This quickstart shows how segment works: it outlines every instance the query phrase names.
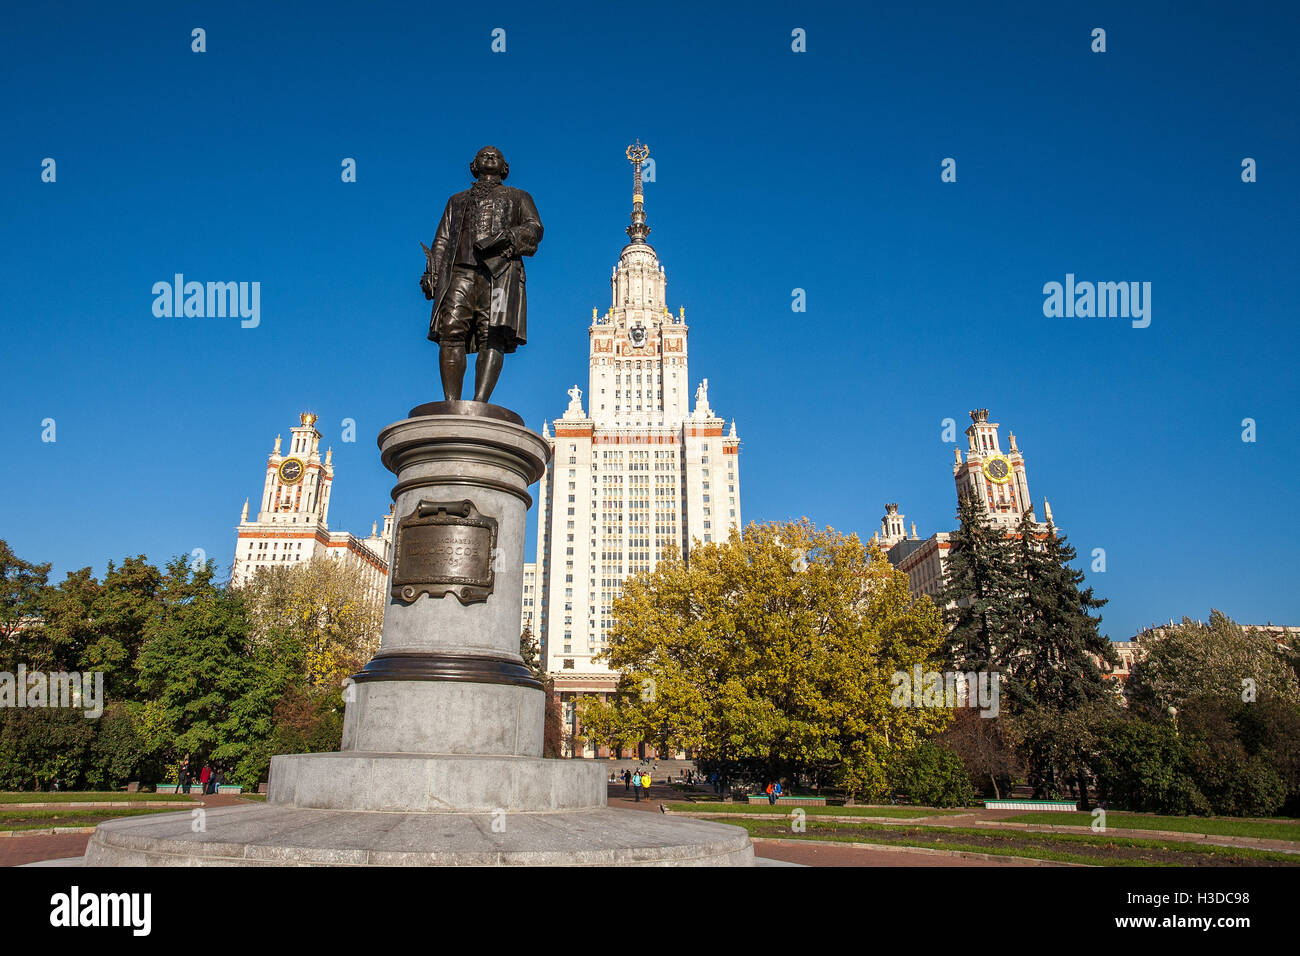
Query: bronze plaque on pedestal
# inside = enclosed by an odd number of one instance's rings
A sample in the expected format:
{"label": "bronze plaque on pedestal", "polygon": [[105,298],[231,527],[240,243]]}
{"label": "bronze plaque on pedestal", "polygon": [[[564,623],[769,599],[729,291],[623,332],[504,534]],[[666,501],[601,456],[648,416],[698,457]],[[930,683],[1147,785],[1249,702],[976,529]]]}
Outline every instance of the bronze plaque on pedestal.
{"label": "bronze plaque on pedestal", "polygon": [[497,544],[498,524],[496,519],[481,514],[471,500],[445,502],[421,500],[411,512],[399,520],[395,534],[391,587],[392,598],[407,603],[414,602],[422,592],[432,598],[440,598],[451,592],[464,605],[485,601],[494,588],[493,558]]}

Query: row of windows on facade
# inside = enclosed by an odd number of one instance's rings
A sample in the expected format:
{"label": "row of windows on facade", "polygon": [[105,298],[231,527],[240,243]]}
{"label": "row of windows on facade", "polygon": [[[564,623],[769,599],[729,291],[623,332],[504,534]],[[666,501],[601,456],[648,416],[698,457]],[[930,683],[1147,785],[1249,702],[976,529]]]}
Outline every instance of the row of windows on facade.
{"label": "row of windows on facade", "polygon": [[[577,461],[576,454],[577,448],[576,444],[571,443],[569,465],[576,465]],[[709,464],[709,455],[702,455],[700,461],[701,466]],[[676,460],[679,456],[675,453],[665,453],[665,458],[670,457]],[[635,469],[630,462],[628,466],[625,470],[650,470],[647,468]],[[599,467],[594,460],[592,463],[592,469],[598,471]],[[728,461],[728,469],[731,470],[732,466]],[[576,473],[571,470],[569,474],[572,476]],[[622,464],[616,465],[622,469]],[[606,455],[611,454],[606,451]]]}
{"label": "row of windows on facade", "polygon": [[[651,373],[647,373],[644,377],[645,381],[643,381],[643,376],[639,374],[635,376],[635,383],[631,374],[628,374],[626,384],[630,385],[657,384],[662,384],[663,377],[658,371]],[[622,374],[616,374],[614,384],[619,387],[624,384]],[[602,394],[605,392],[602,387]]]}
{"label": "row of windows on facade", "polygon": [[[660,362],[656,360],[642,359],[633,360],[629,359],[614,359],[602,357],[594,360],[598,366],[612,366],[623,372],[641,371],[643,360],[647,369],[654,369],[660,366]],[[677,357],[664,357],[661,364],[674,367],[684,363],[684,359]]]}
{"label": "row of windows on facade", "polygon": [[[601,458],[609,462],[622,462],[626,454],[628,462],[637,461],[649,461],[651,454],[649,450],[630,450],[625,452],[620,450],[602,450]],[[652,453],[656,460],[661,459],[674,460],[678,458],[678,453],[674,451],[656,450]],[[570,444],[570,451],[576,450],[576,444]]]}
{"label": "row of windows on facade", "polygon": [[[617,511],[623,504],[639,510],[649,509],[652,500],[647,489],[637,494],[630,492],[625,492],[623,496],[611,499],[607,496],[601,499],[603,508],[607,511]],[[676,502],[677,496],[662,489],[657,489],[653,501],[661,505],[665,502]],[[705,505],[710,503],[710,494],[702,494],[702,501]],[[575,494],[570,494],[567,501],[571,504],[576,504],[576,498]],[[735,503],[734,496],[729,499],[731,504]],[[732,485],[729,490],[735,491]],[[570,509],[569,514],[575,513]]]}
{"label": "row of windows on facade", "polygon": [[274,561],[278,560],[283,561],[287,561],[291,559],[295,561],[299,561],[303,558],[301,554],[285,552],[278,555],[258,552],[255,558],[250,556],[249,560],[266,561],[264,560]]}

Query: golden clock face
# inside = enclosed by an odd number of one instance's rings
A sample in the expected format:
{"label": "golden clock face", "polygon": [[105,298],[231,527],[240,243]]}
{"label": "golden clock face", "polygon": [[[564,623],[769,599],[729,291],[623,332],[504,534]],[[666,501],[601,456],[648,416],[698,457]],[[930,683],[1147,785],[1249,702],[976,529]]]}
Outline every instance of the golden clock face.
{"label": "golden clock face", "polygon": [[994,455],[987,461],[984,471],[992,482],[999,484],[1004,484],[1010,479],[1011,473],[1010,463],[1006,458],[1000,455]]}
{"label": "golden clock face", "polygon": [[282,483],[291,485],[300,481],[304,473],[304,466],[300,459],[294,458],[288,458],[283,461],[279,467],[279,476]]}

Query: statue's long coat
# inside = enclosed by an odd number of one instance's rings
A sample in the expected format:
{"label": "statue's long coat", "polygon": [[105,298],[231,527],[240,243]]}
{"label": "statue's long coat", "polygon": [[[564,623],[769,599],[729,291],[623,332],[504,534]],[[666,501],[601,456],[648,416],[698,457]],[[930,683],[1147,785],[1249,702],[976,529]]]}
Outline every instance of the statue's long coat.
{"label": "statue's long coat", "polygon": [[[428,338],[437,342],[440,336],[438,325],[439,308],[450,284],[461,229],[468,228],[480,237],[495,235],[506,229],[511,234],[514,251],[512,258],[493,257],[484,261],[492,274],[491,284],[494,303],[499,295],[502,308],[491,312],[490,325],[510,327],[517,345],[526,342],[526,276],[521,256],[534,254],[544,233],[532,196],[525,191],[502,184],[493,190],[489,200],[481,204],[473,203],[469,189],[453,195],[448,201],[431,247],[433,267],[437,275]],[[481,225],[467,219],[467,212],[480,206],[491,207],[480,211]]]}

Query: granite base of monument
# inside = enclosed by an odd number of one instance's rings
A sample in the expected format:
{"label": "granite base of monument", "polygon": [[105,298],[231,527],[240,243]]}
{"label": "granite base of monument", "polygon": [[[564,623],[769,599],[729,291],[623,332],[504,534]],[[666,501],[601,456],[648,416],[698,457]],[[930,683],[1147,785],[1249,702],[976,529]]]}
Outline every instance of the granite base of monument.
{"label": "granite base of monument", "polygon": [[427,865],[752,865],[755,861],[749,835],[739,827],[607,807],[606,769],[601,761],[542,759],[544,692],[518,653],[528,486],[540,478],[550,457],[549,444],[506,409],[482,403],[440,402],[420,406],[379,434],[382,460],[398,477],[393,492],[397,522],[380,650],[348,688],[341,752],[274,756],[266,805],[207,809],[199,823],[191,811],[125,818],[101,824],[90,839],[83,863],[96,866]]}
{"label": "granite base of monument", "polygon": [[568,812],[493,815],[467,813],[334,811],[270,806],[218,808],[206,813],[206,833],[193,833],[191,813],[128,818],[99,825],[83,858],[87,866],[497,866],[753,865],[753,853],[748,834],[740,828],[633,811],[602,809]]}

